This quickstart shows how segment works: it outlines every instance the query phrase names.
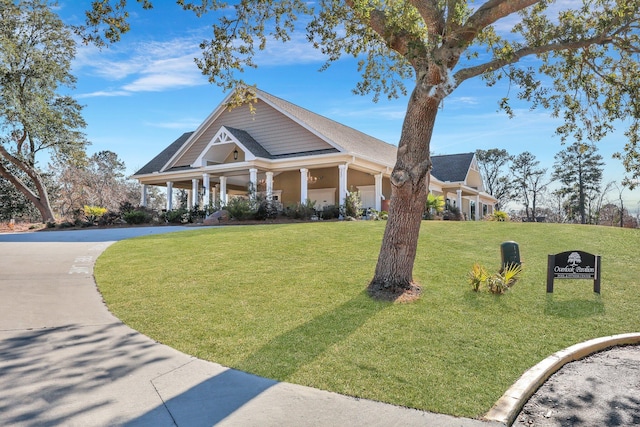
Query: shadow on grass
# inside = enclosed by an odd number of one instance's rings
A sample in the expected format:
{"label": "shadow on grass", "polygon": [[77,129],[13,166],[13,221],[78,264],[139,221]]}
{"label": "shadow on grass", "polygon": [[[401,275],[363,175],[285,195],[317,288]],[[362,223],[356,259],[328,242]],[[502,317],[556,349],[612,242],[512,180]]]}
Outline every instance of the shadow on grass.
{"label": "shadow on grass", "polygon": [[310,321],[275,338],[237,365],[237,369],[280,380],[286,380],[304,366],[312,362],[321,355],[331,346],[342,341],[357,330],[369,319],[393,303],[373,301],[364,290],[354,298],[339,306],[314,318]]}
{"label": "shadow on grass", "polygon": [[547,294],[546,297],[545,314],[565,318],[579,318],[588,317],[605,313],[605,308],[600,296],[595,293],[591,300],[587,299],[578,299],[562,300],[554,296],[554,294]]}

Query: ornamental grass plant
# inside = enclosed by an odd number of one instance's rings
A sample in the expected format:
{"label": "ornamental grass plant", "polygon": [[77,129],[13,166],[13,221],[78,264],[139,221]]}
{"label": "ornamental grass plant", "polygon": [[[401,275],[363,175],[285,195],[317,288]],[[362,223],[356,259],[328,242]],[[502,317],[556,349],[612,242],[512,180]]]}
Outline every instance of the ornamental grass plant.
{"label": "ornamental grass plant", "polygon": [[[421,300],[408,304],[373,301],[364,291],[374,271],[385,223],[378,221],[323,222],[195,229],[191,231],[142,237],[112,244],[98,260],[95,269],[96,281],[110,310],[128,325],[159,341],[194,356],[267,377],[388,403],[459,416],[481,417],[528,368],[556,351],[586,340],[607,335],[640,331],[640,230],[605,227],[535,223],[423,221],[413,276],[423,288]],[[546,294],[546,255],[569,250],[581,250],[602,256],[602,294],[593,294],[593,283],[585,280],[557,280],[553,294]],[[472,291],[468,281],[469,268],[477,263],[494,272],[500,268],[500,243],[516,240],[525,269],[516,286],[503,295]]]}

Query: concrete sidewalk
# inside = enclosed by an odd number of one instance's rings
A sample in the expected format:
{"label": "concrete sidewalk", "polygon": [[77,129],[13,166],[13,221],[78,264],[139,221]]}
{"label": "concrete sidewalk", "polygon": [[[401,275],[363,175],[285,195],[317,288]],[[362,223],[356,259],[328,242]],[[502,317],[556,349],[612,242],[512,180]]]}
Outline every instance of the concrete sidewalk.
{"label": "concrete sidewalk", "polygon": [[19,426],[210,426],[214,425],[243,426],[498,426],[505,425],[429,413],[345,396],[301,386],[269,380],[197,359],[160,344],[127,327],[109,313],[96,289],[92,274],[96,258],[114,241],[135,236],[186,230],[186,227],[156,227],[7,234],[0,234],[0,425]]}

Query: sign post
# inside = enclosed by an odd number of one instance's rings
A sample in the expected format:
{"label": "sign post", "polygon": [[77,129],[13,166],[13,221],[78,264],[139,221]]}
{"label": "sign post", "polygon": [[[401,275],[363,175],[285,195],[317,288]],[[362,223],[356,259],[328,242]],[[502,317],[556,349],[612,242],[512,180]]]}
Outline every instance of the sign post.
{"label": "sign post", "polygon": [[600,256],[581,251],[568,251],[548,256],[547,289],[547,293],[553,293],[554,279],[588,279],[594,281],[594,292],[600,294],[601,273],[600,272],[601,260]]}

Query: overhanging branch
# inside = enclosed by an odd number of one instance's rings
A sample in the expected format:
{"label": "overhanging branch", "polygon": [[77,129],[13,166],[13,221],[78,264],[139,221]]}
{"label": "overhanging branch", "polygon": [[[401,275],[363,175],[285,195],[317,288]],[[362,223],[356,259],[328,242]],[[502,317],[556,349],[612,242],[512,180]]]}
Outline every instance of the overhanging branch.
{"label": "overhanging branch", "polygon": [[446,44],[451,48],[458,48],[465,47],[472,43],[483,29],[501,19],[535,4],[541,0],[489,0],[480,7],[467,21],[458,32],[452,35]]}
{"label": "overhanging branch", "polygon": [[524,57],[532,55],[537,55],[554,51],[569,50],[573,50],[583,48],[595,44],[609,44],[613,40],[607,35],[600,35],[595,37],[578,41],[550,43],[546,45],[533,47],[527,46],[516,51],[507,58],[496,59],[480,65],[459,70],[454,74],[454,78],[457,84],[469,79],[485,73],[497,70],[507,65],[516,63]]}

